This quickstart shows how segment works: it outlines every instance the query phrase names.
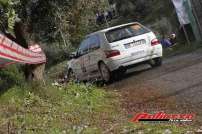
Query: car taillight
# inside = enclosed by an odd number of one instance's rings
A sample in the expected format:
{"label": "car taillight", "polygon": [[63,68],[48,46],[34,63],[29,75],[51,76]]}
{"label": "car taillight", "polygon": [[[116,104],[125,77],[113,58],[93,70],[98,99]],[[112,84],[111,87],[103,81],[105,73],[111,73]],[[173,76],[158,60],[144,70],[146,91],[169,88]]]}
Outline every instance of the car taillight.
{"label": "car taillight", "polygon": [[151,42],[151,46],[159,45],[160,43],[158,39],[153,39]]}
{"label": "car taillight", "polygon": [[110,51],[105,51],[106,58],[109,58],[114,57],[120,55],[120,51],[116,50],[108,50]]}

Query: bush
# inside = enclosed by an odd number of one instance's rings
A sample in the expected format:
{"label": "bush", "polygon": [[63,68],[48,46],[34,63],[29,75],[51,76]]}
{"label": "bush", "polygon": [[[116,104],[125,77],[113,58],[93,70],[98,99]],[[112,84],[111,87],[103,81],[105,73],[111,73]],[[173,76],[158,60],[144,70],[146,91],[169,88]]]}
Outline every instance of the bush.
{"label": "bush", "polygon": [[7,67],[9,68],[1,69],[0,72],[0,88],[1,90],[6,89],[13,86],[14,85],[22,85],[20,84],[24,83],[24,78],[23,74],[20,70],[20,67],[16,65],[12,65],[12,66]]}
{"label": "bush", "polygon": [[[7,125],[9,121],[13,124],[12,128],[14,132],[33,133],[61,133],[65,131],[67,133],[79,133],[90,132],[94,133],[99,132],[104,130],[103,125],[107,126],[113,122],[118,116],[119,112],[117,112],[118,107],[116,101],[115,96],[91,85],[87,86],[82,84],[77,84],[71,83],[65,86],[59,87],[48,85],[44,86],[36,83],[25,86],[16,86],[12,88],[7,92],[0,96],[0,131],[5,132],[1,123],[3,122]],[[108,120],[104,125],[103,120]]]}

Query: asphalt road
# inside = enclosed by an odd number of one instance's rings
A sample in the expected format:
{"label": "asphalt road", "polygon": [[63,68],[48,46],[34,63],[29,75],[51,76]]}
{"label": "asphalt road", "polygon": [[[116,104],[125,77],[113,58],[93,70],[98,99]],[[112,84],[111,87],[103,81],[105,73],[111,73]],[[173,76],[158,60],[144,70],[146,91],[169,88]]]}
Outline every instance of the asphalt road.
{"label": "asphalt road", "polygon": [[165,58],[162,66],[157,68],[152,68],[148,65],[141,66],[129,71],[121,80],[113,83],[106,88],[120,92],[122,100],[122,105],[125,111],[129,114],[134,114],[140,112],[148,112],[152,113],[162,111],[166,112],[170,114],[175,113],[180,113],[184,114],[191,113],[197,114],[194,123],[202,125],[202,50],[198,50],[191,53],[174,56],[169,58]]}

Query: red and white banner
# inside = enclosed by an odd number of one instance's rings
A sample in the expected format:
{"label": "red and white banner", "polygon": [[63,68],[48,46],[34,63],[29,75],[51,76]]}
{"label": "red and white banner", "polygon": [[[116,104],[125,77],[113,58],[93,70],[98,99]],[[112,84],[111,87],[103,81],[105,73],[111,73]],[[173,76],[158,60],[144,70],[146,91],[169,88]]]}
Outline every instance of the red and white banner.
{"label": "red and white banner", "polygon": [[36,64],[45,63],[46,61],[46,57],[39,45],[35,44],[35,45],[29,47],[29,49],[26,49],[17,44],[9,39],[5,36],[1,34],[0,35],[0,68],[1,68],[7,65],[15,63],[28,64]]}
{"label": "red and white banner", "polygon": [[184,0],[172,0],[173,3],[175,7],[178,18],[181,25],[189,24],[190,22],[190,20],[188,14],[184,5]]}

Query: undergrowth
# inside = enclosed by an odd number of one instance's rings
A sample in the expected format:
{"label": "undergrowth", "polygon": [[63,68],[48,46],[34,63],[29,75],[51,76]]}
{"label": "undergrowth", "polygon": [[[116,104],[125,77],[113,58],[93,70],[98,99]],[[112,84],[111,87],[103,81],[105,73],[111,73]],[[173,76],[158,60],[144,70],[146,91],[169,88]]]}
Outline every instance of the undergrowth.
{"label": "undergrowth", "polygon": [[60,87],[56,87],[49,85],[44,86],[36,83],[29,85],[25,85],[21,87],[19,86],[15,86],[0,96],[0,132],[4,133],[9,130],[7,128],[10,123],[9,131],[13,132],[34,133],[87,133],[102,132],[104,127],[107,130],[113,123],[114,120],[120,119],[119,114],[120,114],[117,103],[119,104],[116,99],[115,100],[116,95],[106,92],[93,86],[87,86],[82,84],[78,85],[78,84],[71,83],[65,86]]}
{"label": "undergrowth", "polygon": [[177,125],[167,124],[140,124],[130,123],[129,118],[125,110],[121,107],[120,100],[122,96],[118,93],[113,91],[107,91],[90,84],[87,85],[83,84],[70,83],[65,85],[58,86],[54,86],[50,83],[46,83],[46,85],[39,83],[28,83],[23,80],[23,76],[19,69],[14,66],[5,70],[0,70],[1,83],[12,81],[6,85],[13,84],[3,91],[5,92],[0,92],[0,134],[3,133],[38,134],[42,134],[46,133],[51,134],[81,134],[112,133],[116,134],[121,133],[125,134],[136,133],[143,131],[148,134],[152,133],[156,134],[160,134],[166,130],[164,129],[170,129],[174,133],[185,133],[189,128],[175,126]]}

